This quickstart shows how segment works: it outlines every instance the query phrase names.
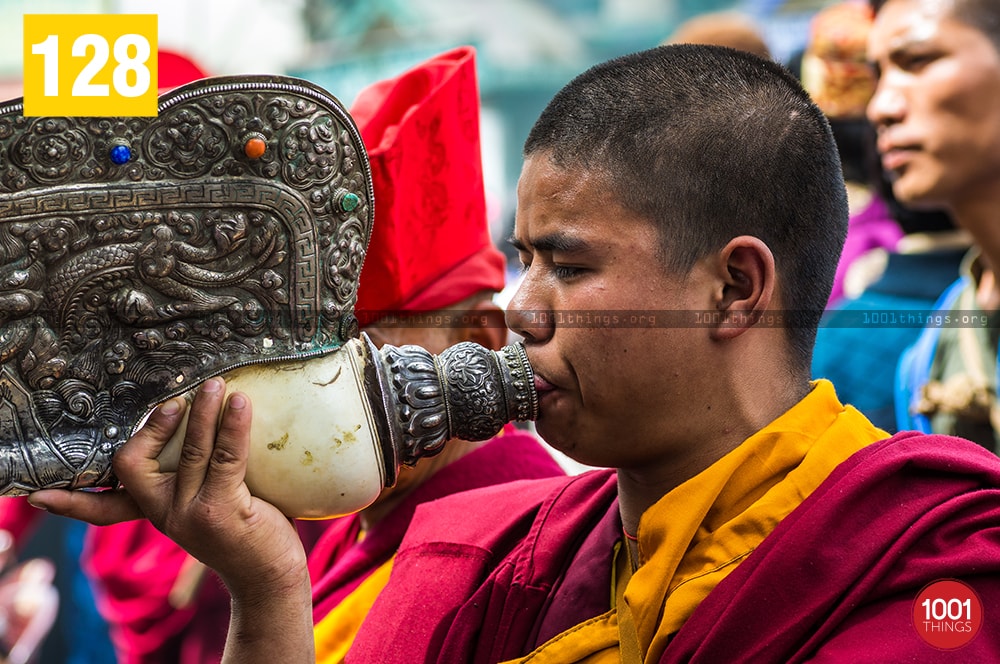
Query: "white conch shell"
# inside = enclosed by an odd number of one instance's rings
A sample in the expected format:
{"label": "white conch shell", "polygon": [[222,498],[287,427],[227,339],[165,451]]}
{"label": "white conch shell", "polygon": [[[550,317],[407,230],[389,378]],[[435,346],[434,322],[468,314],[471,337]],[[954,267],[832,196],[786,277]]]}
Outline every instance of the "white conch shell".
{"label": "white conch shell", "polygon": [[[239,391],[248,395],[253,406],[251,443],[246,482],[252,494],[273,504],[291,518],[325,518],[353,513],[371,504],[385,486],[385,463],[370,405],[364,390],[364,368],[370,358],[364,353],[362,340],[352,339],[337,351],[322,357],[299,361],[278,362],[246,366],[225,374],[227,393]],[[187,421],[186,417],[159,457],[163,470],[176,469]]]}

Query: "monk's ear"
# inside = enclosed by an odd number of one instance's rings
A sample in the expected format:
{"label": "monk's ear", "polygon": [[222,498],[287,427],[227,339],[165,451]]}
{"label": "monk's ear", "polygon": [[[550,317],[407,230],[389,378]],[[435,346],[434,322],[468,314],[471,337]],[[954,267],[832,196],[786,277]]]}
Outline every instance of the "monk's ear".
{"label": "monk's ear", "polygon": [[758,238],[751,236],[739,236],[734,238],[715,256],[715,271],[719,286],[716,292],[715,308],[723,315],[718,316],[719,324],[712,329],[712,337],[719,340],[731,339],[740,335],[755,324],[772,303],[776,278],[774,258],[768,246]]}
{"label": "monk's ear", "polygon": [[471,341],[493,350],[498,350],[506,344],[508,331],[503,310],[490,300],[481,300],[463,311],[463,323],[458,341]]}

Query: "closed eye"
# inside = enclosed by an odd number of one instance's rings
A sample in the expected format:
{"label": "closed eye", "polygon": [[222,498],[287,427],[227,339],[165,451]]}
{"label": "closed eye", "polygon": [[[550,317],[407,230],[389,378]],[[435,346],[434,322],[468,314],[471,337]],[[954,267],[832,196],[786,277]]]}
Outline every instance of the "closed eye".
{"label": "closed eye", "polygon": [[579,267],[559,265],[553,265],[553,272],[557,278],[564,280],[568,280],[581,275],[585,270]]}

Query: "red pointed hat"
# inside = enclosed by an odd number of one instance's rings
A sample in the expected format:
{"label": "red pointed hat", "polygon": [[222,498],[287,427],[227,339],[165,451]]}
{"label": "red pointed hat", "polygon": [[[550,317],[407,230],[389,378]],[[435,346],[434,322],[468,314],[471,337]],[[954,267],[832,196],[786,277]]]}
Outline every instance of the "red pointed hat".
{"label": "red pointed hat", "polygon": [[487,222],[479,130],[479,101],[474,48],[461,47],[437,56],[397,77],[374,84],[360,92],[351,110],[370,156],[374,191],[374,225],[359,284],[356,314],[363,325],[398,312],[430,311],[453,305],[482,290],[501,290],[504,284],[505,259],[492,243]]}

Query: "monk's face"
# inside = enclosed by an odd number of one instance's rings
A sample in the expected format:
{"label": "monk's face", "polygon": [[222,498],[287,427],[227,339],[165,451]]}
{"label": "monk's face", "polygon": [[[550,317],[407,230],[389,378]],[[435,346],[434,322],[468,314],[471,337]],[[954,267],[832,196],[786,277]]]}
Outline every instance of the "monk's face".
{"label": "monk's face", "polygon": [[509,327],[524,337],[527,355],[535,372],[541,407],[536,430],[546,441],[575,460],[591,466],[638,467],[665,459],[664,450],[683,452],[685,446],[697,445],[701,414],[691,415],[713,377],[698,360],[710,352],[705,328],[670,324],[666,310],[701,311],[711,308],[704,267],[698,263],[687,275],[671,274],[665,266],[657,230],[651,222],[626,209],[618,200],[629,192],[615,192],[603,175],[580,169],[562,169],[541,152],[526,159],[518,187],[517,214],[512,242],[518,249],[524,270],[523,280],[506,313]]}
{"label": "monk's face", "polygon": [[958,208],[990,195],[1000,184],[1000,55],[985,33],[954,16],[954,0],[889,0],[879,12],[869,37],[868,55],[879,71],[878,88],[868,107],[868,116],[877,128],[879,152],[897,198],[910,206]]}

